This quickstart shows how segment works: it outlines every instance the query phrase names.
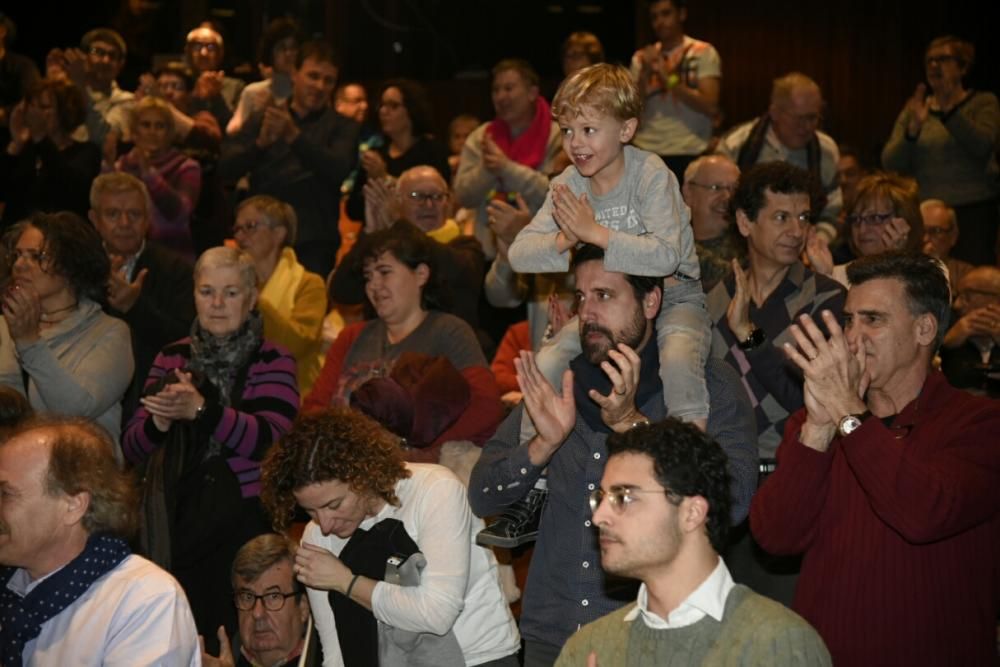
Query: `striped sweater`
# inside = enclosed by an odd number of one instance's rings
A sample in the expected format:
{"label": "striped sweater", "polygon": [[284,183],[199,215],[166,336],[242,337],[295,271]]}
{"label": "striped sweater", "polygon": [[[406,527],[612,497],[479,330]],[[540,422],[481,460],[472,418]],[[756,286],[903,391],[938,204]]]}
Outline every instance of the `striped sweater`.
{"label": "striped sweater", "polygon": [[[260,496],[260,462],[271,445],[289,430],[298,410],[299,400],[294,359],[282,348],[265,340],[251,361],[238,409],[211,402],[206,403],[205,412],[196,422],[198,433],[207,439],[210,435],[230,450],[228,464],[240,482],[243,498]],[[140,407],[133,416],[125,430],[122,446],[126,459],[134,464],[142,462],[166,440],[166,433],[158,430],[144,407]],[[184,368],[191,357],[190,337],[167,346],[157,355],[145,384],[147,388],[172,370]]]}

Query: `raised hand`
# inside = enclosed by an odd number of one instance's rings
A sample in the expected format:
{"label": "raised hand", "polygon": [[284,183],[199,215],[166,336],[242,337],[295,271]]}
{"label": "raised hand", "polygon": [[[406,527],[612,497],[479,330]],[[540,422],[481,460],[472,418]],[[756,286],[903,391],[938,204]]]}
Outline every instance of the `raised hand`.
{"label": "raised hand", "polygon": [[887,250],[902,250],[906,246],[911,228],[908,222],[903,217],[893,217],[889,221],[882,229],[881,238],[884,245]]}
{"label": "raised hand", "polygon": [[108,283],[108,301],[110,306],[121,313],[128,313],[140,297],[144,282],[148,274],[148,269],[144,268],[137,273],[134,280],[130,282],[122,275],[120,269],[124,259],[117,257],[112,257],[112,270]]}
{"label": "raised hand", "polygon": [[575,196],[567,186],[560,184],[552,186],[553,217],[560,229],[568,240],[572,238],[607,249],[609,234],[608,230],[597,223],[594,212],[585,193],[581,193],[579,197]]}
{"label": "raised hand", "polygon": [[204,638],[199,634],[199,639],[202,655],[202,664],[206,667],[235,667],[235,661],[230,646],[230,641],[223,625],[218,627],[217,634],[220,645],[220,652],[218,657],[212,656],[205,651]]}
{"label": "raised hand", "polygon": [[747,339],[754,327],[749,318],[750,292],[747,277],[736,258],[732,262],[735,284],[735,289],[733,297],[727,307],[727,320],[730,329],[738,341],[743,341]]}
{"label": "raised hand", "polygon": [[32,287],[16,286],[9,290],[3,301],[2,310],[11,337],[17,344],[24,345],[30,344],[39,339],[42,313],[39,297]]}
{"label": "raised hand", "polygon": [[811,268],[816,273],[829,276],[833,271],[834,263],[827,238],[822,234],[817,233],[815,227],[810,227],[805,248],[805,254]]}
{"label": "raised hand", "polygon": [[518,193],[516,197],[516,207],[502,200],[494,199],[488,203],[487,209],[489,224],[498,239],[505,241],[508,245],[513,242],[516,236],[531,220],[531,212],[522,196]]}
{"label": "raised hand", "polygon": [[377,151],[371,150],[366,150],[361,155],[360,159],[361,165],[370,179],[379,179],[387,176],[387,166],[384,159]]}
{"label": "raised hand", "polygon": [[601,368],[612,382],[612,390],[605,397],[592,388],[587,395],[600,406],[602,421],[613,430],[620,432],[628,430],[635,423],[645,418],[635,407],[635,397],[639,382],[641,363],[639,356],[632,348],[620,342],[615,349],[608,350],[608,360],[601,362]]}
{"label": "raised hand", "polygon": [[907,134],[912,137],[918,136],[923,124],[927,120],[929,113],[929,107],[927,97],[927,86],[923,83],[919,83],[916,87],[914,94],[910,97],[906,103],[905,108],[909,113],[907,124]]}
{"label": "raised hand", "polygon": [[297,579],[303,584],[311,588],[325,590],[335,590],[344,593],[353,575],[350,569],[337,557],[325,549],[304,542],[296,552],[294,570]]}
{"label": "raised hand", "polygon": [[538,368],[533,353],[529,351],[521,351],[519,357],[514,360],[518,384],[522,392],[524,405],[534,425],[537,434],[536,438],[548,459],[567,438],[575,425],[576,411],[572,383],[572,371],[568,370],[563,374],[561,395],[557,393]]}
{"label": "raised hand", "polygon": [[504,152],[496,143],[488,132],[484,132],[482,138],[481,146],[482,156],[482,161],[485,168],[492,173],[496,174],[501,171],[509,160],[508,156]]}

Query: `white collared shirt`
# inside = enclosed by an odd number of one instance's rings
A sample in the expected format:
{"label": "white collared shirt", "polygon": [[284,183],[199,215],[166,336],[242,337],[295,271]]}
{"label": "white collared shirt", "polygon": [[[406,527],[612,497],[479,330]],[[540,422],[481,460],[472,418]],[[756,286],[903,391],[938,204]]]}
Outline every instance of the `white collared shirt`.
{"label": "white collared shirt", "polygon": [[709,576],[676,608],[670,612],[665,620],[648,609],[648,592],[645,582],[640,587],[637,598],[637,605],[623,618],[626,622],[635,620],[639,616],[650,629],[675,629],[693,625],[708,615],[718,621],[722,622],[726,600],[735,584],[728,569],[720,557],[717,566]]}
{"label": "white collared shirt", "polygon": [[[91,587],[62,611],[42,624],[39,634],[26,643],[22,655],[25,667],[42,667],[52,665],[77,665],[83,667],[129,667],[133,665],[182,665],[200,667],[202,660],[195,623],[184,593],[174,578],[154,564],[136,555],[130,555],[114,568],[97,579]],[[23,598],[54,572],[33,581],[23,569],[16,571],[7,584],[8,589]]]}

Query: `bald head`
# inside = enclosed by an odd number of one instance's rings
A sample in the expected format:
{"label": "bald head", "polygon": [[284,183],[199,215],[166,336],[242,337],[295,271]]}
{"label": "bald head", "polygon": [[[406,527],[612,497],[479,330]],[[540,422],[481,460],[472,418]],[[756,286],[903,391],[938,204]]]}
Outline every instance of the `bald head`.
{"label": "bald head", "polygon": [[959,236],[956,215],[954,209],[942,200],[936,199],[924,200],[920,205],[921,218],[923,223],[924,241],[923,251],[927,254],[940,260],[947,259]]}
{"label": "bald head", "polygon": [[440,227],[446,222],[449,194],[448,184],[440,173],[433,167],[422,165],[410,169],[402,173],[397,182],[397,194],[401,216],[421,229],[425,232],[430,232]]}
{"label": "bald head", "polygon": [[823,101],[819,85],[809,77],[799,72],[792,72],[773,81],[769,113],[775,134],[780,142],[789,150],[802,150],[809,144],[821,122]]}
{"label": "bald head", "polygon": [[982,266],[969,271],[959,282],[955,306],[958,311],[964,315],[974,310],[991,306],[1000,306],[1000,268],[993,266]]}
{"label": "bald head", "polygon": [[728,211],[731,194],[735,189],[740,173],[739,169],[731,159],[722,155],[708,155],[694,160],[685,171],[685,181],[682,192],[685,201],[691,209],[693,232],[696,240],[703,241],[719,238],[730,225]]}
{"label": "bald head", "polygon": [[201,25],[188,33],[186,43],[186,50],[191,66],[199,72],[218,70],[221,66],[224,53],[223,38],[216,30],[207,25]]}

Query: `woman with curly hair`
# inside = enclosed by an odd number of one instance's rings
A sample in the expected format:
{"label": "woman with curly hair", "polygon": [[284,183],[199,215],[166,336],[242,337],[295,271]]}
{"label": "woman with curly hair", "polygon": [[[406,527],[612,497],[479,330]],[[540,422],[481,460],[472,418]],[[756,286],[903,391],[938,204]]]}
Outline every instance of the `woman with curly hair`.
{"label": "woman with curly hair", "polygon": [[403,463],[396,439],[366,416],[343,408],[298,417],[290,432],[268,454],[264,461],[262,499],[280,530],[288,526],[297,503],[311,516],[293,567],[296,577],[308,587],[310,605],[327,664],[406,664],[404,657],[422,664],[516,666],[520,636],[501,590],[492,553],[472,543],[483,522],[470,513],[464,485],[447,469],[436,465]]}
{"label": "woman with curly hair", "polygon": [[[41,213],[13,227],[5,236],[6,262],[10,275],[2,301],[2,317],[0,321],[0,383],[25,394],[34,410],[94,419],[118,441],[121,422],[121,401],[134,372],[129,329],[125,323],[102,312],[111,265],[96,229],[70,211],[51,214]],[[120,461],[123,455],[116,447],[116,455]]]}

